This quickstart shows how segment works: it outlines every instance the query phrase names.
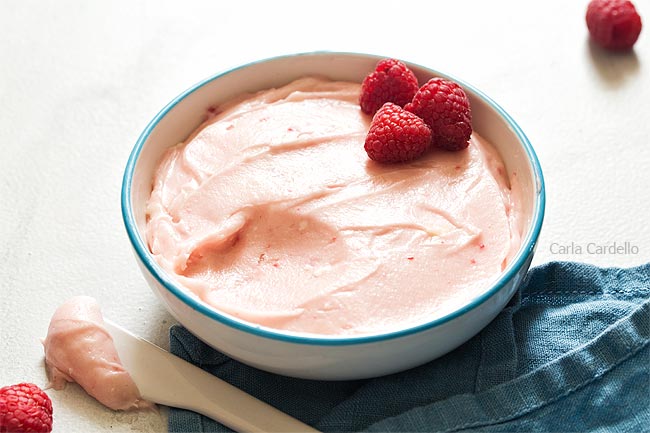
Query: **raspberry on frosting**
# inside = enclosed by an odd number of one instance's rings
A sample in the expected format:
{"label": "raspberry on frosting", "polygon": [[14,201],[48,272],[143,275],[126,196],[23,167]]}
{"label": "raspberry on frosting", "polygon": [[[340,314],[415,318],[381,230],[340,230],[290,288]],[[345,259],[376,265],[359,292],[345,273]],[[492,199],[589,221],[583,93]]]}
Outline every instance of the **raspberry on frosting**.
{"label": "raspberry on frosting", "polygon": [[409,161],[421,157],[430,146],[432,138],[431,130],[422,119],[395,104],[388,102],[379,109],[374,116],[365,141],[364,147],[370,159],[380,162],[392,163]]}
{"label": "raspberry on frosting", "polygon": [[592,0],[588,6],[586,14],[586,23],[592,39],[599,45],[604,48],[614,50],[623,50],[632,48],[638,38],[642,28],[642,24],[641,19],[633,3],[628,0]]}
{"label": "raspberry on frosting", "polygon": [[420,88],[414,96],[412,101],[403,108],[422,118],[427,125],[431,127],[436,147],[452,151],[461,150],[467,147],[472,130],[471,121],[471,112],[469,100],[461,86],[454,82],[441,78],[432,78]]}
{"label": "raspberry on frosting", "polygon": [[391,102],[402,107],[411,101],[419,87],[417,79],[412,71],[403,63],[395,59],[388,58],[380,61],[373,72],[366,76],[362,83],[360,99],[359,101],[362,111],[368,114],[374,114],[385,102]]}

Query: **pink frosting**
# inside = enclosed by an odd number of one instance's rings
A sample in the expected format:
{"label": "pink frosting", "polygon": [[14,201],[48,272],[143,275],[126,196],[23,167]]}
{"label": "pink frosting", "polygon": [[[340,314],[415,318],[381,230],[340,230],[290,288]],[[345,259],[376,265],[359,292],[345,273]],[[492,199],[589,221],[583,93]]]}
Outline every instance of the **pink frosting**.
{"label": "pink frosting", "polygon": [[382,165],[369,160],[362,146],[372,117],[361,113],[358,103],[360,84],[328,81],[307,77],[283,87],[247,96],[220,107],[188,140],[167,151],[156,172],[147,211],[147,236],[150,249],[160,265],[196,296],[219,311],[262,326],[304,333],[335,335],[355,335],[385,332],[422,323],[450,312],[487,290],[519,246],[517,194],[493,145],[474,133],[468,149],[460,152],[432,151],[423,158],[407,164]]}
{"label": "pink frosting", "polygon": [[110,335],[104,327],[104,321],[98,304],[95,299],[87,296],[80,296],[72,298],[59,307],[53,315],[44,344],[46,365],[51,387],[58,390],[63,389],[67,382],[77,382],[86,392],[111,409],[122,410],[153,407],[151,403],[141,399],[139,391],[129,374],[122,365]]}

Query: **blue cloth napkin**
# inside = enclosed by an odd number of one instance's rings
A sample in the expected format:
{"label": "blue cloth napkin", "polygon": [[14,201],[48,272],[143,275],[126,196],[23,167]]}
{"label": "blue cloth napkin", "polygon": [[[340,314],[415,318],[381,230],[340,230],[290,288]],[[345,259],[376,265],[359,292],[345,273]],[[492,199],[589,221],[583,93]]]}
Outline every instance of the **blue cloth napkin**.
{"label": "blue cloth napkin", "polygon": [[[324,432],[477,432],[650,432],[650,263],[636,268],[602,268],[573,262],[552,262],[530,270],[522,287],[498,317],[476,336],[454,351],[425,365],[400,373],[374,379],[343,382],[312,381],[289,378],[260,371],[232,360],[204,344],[182,327],[176,326],[170,330],[172,352]],[[170,409],[169,432],[226,432],[231,430],[208,418],[186,410]]]}

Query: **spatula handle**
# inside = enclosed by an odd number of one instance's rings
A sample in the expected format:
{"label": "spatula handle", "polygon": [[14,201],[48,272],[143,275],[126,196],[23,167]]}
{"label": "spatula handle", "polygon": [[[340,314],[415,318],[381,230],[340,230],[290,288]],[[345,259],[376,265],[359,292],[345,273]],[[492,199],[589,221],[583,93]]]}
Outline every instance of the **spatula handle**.
{"label": "spatula handle", "polygon": [[268,404],[255,398],[236,387],[214,376],[149,342],[134,335],[110,321],[106,321],[106,326],[113,338],[122,362],[133,378],[144,399],[169,406],[191,410],[214,419],[236,431],[254,433],[258,432],[311,433],[318,431]]}

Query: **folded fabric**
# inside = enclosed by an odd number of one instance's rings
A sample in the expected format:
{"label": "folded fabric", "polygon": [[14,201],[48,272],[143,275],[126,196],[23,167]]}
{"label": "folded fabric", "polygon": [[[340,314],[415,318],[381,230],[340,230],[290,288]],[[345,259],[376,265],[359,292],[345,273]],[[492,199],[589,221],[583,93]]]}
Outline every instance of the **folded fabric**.
{"label": "folded fabric", "polygon": [[[261,371],[235,361],[204,344],[181,326],[173,326],[170,331],[170,347],[172,352],[323,432],[371,431],[376,432],[505,432],[520,431],[553,432],[637,432],[650,431],[650,264],[628,269],[599,267],[573,262],[552,262],[530,270],[521,288],[501,313],[479,334],[449,354],[414,369],[374,379],[342,382],[313,381],[290,378]],[[227,432],[232,431],[211,419],[186,410],[169,409],[169,432]]]}

